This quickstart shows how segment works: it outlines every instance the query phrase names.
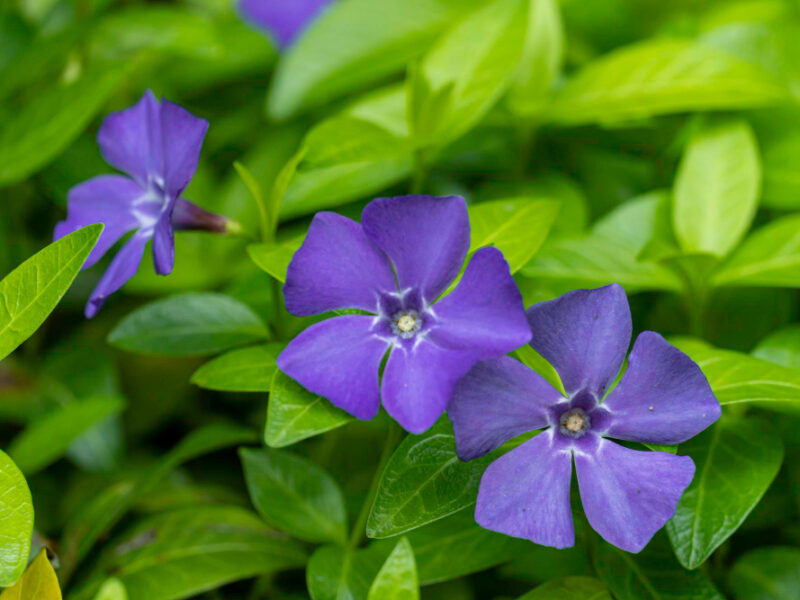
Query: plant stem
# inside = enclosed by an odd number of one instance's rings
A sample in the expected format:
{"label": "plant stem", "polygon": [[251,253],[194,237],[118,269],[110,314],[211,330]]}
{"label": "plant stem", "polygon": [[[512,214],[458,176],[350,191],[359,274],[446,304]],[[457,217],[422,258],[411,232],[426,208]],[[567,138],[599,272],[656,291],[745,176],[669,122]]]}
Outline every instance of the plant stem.
{"label": "plant stem", "polygon": [[424,190],[427,178],[427,171],[423,157],[423,151],[420,149],[414,151],[414,171],[411,189],[411,194],[421,194]]}
{"label": "plant stem", "polygon": [[394,421],[391,421],[379,462],[372,480],[368,494],[362,506],[359,514],[350,535],[347,546],[349,550],[355,549],[361,542],[371,508],[377,493],[377,488],[383,471],[395,447],[401,438],[402,430]]}

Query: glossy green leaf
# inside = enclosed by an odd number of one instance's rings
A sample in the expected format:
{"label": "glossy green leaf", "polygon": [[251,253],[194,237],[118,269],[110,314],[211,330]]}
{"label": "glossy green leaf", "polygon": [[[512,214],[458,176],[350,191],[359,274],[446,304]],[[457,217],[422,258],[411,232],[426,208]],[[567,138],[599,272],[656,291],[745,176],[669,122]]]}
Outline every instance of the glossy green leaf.
{"label": "glossy green leaf", "polygon": [[482,3],[482,0],[344,0],[331,7],[326,14],[316,21],[280,61],[268,102],[270,116],[281,119],[312,106],[321,105],[344,93],[364,87],[394,72],[401,72],[410,59],[421,54],[444,28],[451,24],[457,16]]}
{"label": "glossy green leaf", "polygon": [[366,600],[370,587],[391,549],[389,545],[373,545],[365,549],[356,550],[327,545],[317,549],[309,561],[306,572],[307,587],[312,600]]}
{"label": "glossy green leaf", "polygon": [[196,385],[203,388],[221,391],[240,392],[266,392],[270,390],[272,380],[277,368],[276,363],[277,356],[283,348],[283,344],[267,344],[230,351],[206,363],[192,375],[191,382]]}
{"label": "glossy green leaf", "polygon": [[267,421],[265,431],[265,441],[267,445],[277,448],[287,446],[316,435],[335,429],[352,421],[353,417],[333,405],[326,399],[308,391],[282,372],[276,370],[272,382],[267,413]]}
{"label": "glossy green leaf", "polygon": [[708,430],[681,446],[681,453],[691,455],[696,467],[695,477],[681,498],[674,516],[667,524],[667,531],[678,559],[685,568],[696,569],[727,539],[736,531],[763,496],[777,474],[783,459],[783,447],[779,436],[766,430],[763,423],[751,418],[747,419],[723,419]]}
{"label": "glossy green leaf", "polygon": [[178,600],[192,597],[230,582],[301,566],[306,561],[305,551],[298,543],[278,535],[253,514],[238,507],[220,506],[192,507],[161,513],[140,522],[130,531],[116,539],[114,544],[100,557],[92,579],[74,593],[75,600],[91,599],[106,575],[113,574],[125,586],[129,600]]}
{"label": "glossy green leaf", "polygon": [[769,361],[787,367],[795,369],[800,369],[800,326],[795,325],[777,331],[771,334],[759,343],[752,353],[757,358]]}
{"label": "glossy green leaf", "polygon": [[800,287],[800,215],[795,214],[777,219],[756,231],[744,241],[714,275],[712,281],[713,285],[785,287]]}
{"label": "glossy green leaf", "polygon": [[228,296],[214,293],[189,293],[158,300],[135,311],[122,320],[109,335],[108,341],[116,347],[132,352],[160,355],[195,355],[212,354],[234,347],[262,340],[268,337],[267,329],[258,316],[246,305]]}
{"label": "glossy green leaf", "polygon": [[552,580],[544,583],[516,600],[612,600],[606,587],[596,579],[588,577],[566,577],[561,579]]}
{"label": "glossy green leaf", "polygon": [[[409,435],[397,448],[384,469],[367,524],[367,536],[374,538],[383,538],[397,535],[450,515],[474,504],[480,478],[490,459],[486,457],[464,463],[457,457],[452,427],[447,419],[443,419],[423,435]],[[423,569],[425,563],[420,559],[420,564]]]}
{"label": "glossy green leaf", "polygon": [[593,555],[593,561],[598,576],[618,600],[725,600],[708,577],[701,570],[687,571],[678,564],[664,535],[658,534],[640,554],[630,554],[598,539],[597,548]]}
{"label": "glossy green leaf", "polygon": [[255,506],[266,521],[297,538],[315,542],[333,541],[343,544],[346,538],[346,519],[344,501],[341,491],[331,476],[312,462],[284,451],[272,449],[261,449],[257,450],[242,448],[240,454],[250,495]]}
{"label": "glossy green leaf", "polygon": [[471,231],[471,241],[470,254],[481,247],[494,246],[501,250],[509,264],[512,274],[527,264],[544,242],[558,213],[560,203],[550,200],[537,200],[529,198],[513,198],[471,205],[469,211]]}
{"label": "glossy green leaf", "polygon": [[57,576],[47,557],[47,552],[44,548],[31,563],[22,576],[13,586],[6,589],[0,595],[0,600],[63,600]]}
{"label": "glossy green leaf", "polygon": [[66,84],[59,82],[51,86],[44,86],[22,110],[0,127],[0,186],[21,181],[47,164],[64,150],[84,129],[89,122],[100,110],[108,98],[127,74],[128,70],[117,65],[98,67],[86,72],[73,82]]}
{"label": "glossy green leaf", "polygon": [[285,282],[287,270],[292,257],[304,240],[304,236],[294,238],[278,244],[254,244],[247,247],[248,253],[255,264],[265,271],[278,281]]}
{"label": "glossy green leaf", "polygon": [[102,232],[103,226],[97,223],[81,229],[51,244],[19,266],[0,282],[0,361],[36,331],[60,300],[80,270]]}
{"label": "glossy green leaf", "polygon": [[410,544],[406,538],[402,538],[397,544],[381,568],[370,588],[367,600],[419,600],[419,587],[414,552]]}
{"label": "glossy green leaf", "polygon": [[733,566],[729,576],[732,589],[736,590],[736,600],[794,600],[800,588],[800,548],[784,546],[772,546],[755,549],[742,556]]}
{"label": "glossy green leaf", "polygon": [[0,450],[0,527],[2,542],[0,546],[0,586],[5,587],[13,585],[22,575],[28,560],[31,548],[31,537],[33,529],[34,513],[30,491],[22,473],[9,456]]}
{"label": "glossy green leaf", "polygon": [[736,119],[703,123],[694,130],[680,165],[675,184],[673,212],[674,231],[681,246],[686,252],[708,253],[723,257],[737,245],[749,228],[756,211],[761,182],[761,168],[757,145],[753,132],[745,121]]}
{"label": "glossy green leaf", "polygon": [[553,99],[548,115],[556,123],[575,125],[596,122],[610,122],[639,119],[659,115],[692,111],[725,110],[780,104],[789,101],[789,92],[782,82],[757,66],[734,57],[726,52],[695,42],[683,39],[656,39],[621,48],[591,63],[578,73]]}
{"label": "glossy green leaf", "polygon": [[46,467],[62,456],[74,441],[94,426],[104,421],[111,416],[120,412],[124,407],[124,402],[118,398],[92,398],[68,403],[57,409],[48,413],[38,420],[32,423],[11,442],[8,451],[21,470],[29,476]]}

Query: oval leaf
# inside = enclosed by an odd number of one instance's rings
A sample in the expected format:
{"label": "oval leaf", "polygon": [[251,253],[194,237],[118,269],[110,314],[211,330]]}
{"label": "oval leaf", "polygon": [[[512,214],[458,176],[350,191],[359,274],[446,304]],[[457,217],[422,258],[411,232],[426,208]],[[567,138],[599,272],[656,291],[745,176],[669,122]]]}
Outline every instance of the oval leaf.
{"label": "oval leaf", "polygon": [[63,600],[57,576],[47,557],[47,551],[43,549],[25,571],[23,575],[15,585],[5,590],[0,595],[0,600]]}
{"label": "oval leaf", "polygon": [[281,344],[268,344],[230,351],[208,362],[201,367],[192,375],[191,382],[196,385],[203,388],[221,391],[240,392],[265,392],[269,391],[276,368],[276,359],[283,347]]}
{"label": "oval leaf", "polygon": [[0,529],[3,540],[0,550],[0,586],[4,587],[11,586],[20,578],[28,561],[31,548],[31,538],[33,530],[34,512],[30,490],[22,473],[8,456],[0,450]]}

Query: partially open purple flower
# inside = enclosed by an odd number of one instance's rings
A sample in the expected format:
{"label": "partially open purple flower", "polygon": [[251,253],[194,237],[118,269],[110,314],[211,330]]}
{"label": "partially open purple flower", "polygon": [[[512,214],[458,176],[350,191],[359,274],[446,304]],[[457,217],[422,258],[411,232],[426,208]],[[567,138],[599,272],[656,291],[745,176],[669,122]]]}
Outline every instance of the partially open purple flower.
{"label": "partially open purple flower", "polygon": [[[408,431],[418,433],[427,430],[445,410],[456,382],[480,359],[500,356],[526,343],[530,338],[522,300],[501,252],[492,246],[476,251],[456,289],[436,303],[458,274],[471,244],[467,206],[461,197],[408,196],[376,199],[364,208],[361,225],[337,214],[325,212],[315,215],[304,242],[289,265],[284,292],[288,311],[301,317],[341,309],[357,309],[371,313],[338,316],[314,325],[295,338],[278,358],[279,368],[311,391],[330,399],[332,403],[361,419],[371,419],[378,413],[382,397],[384,408]],[[379,368],[386,352],[390,351],[379,389]]]}
{"label": "partially open purple flower", "polygon": [[573,291],[557,299],[532,306],[527,315],[533,334],[531,344],[560,374],[566,398],[530,368],[509,357],[480,362],[458,383],[448,413],[453,423],[458,455],[463,460],[475,459],[518,435],[543,428],[547,429],[490,464],[480,483],[475,516],[480,526],[541,544],[561,548],[575,544],[570,501],[570,486],[573,456],[583,505],[589,523],[605,540],[627,551],[639,552],[672,515],[683,492],[692,480],[695,468],[691,457],[661,452],[632,450],[607,439],[658,444],[677,444],[694,436],[719,418],[721,409],[698,365],[654,332],[644,332],[636,339],[624,377],[603,402],[602,398],[623,364],[632,331],[631,315],[623,288],[615,284],[598,289]]}
{"label": "partially open purple flower", "polygon": [[245,17],[255,25],[268,31],[276,40],[280,47],[289,46],[305,29],[324,8],[332,2],[332,0],[240,0],[240,9]]}
{"label": "partially open purple flower", "polygon": [[219,232],[226,231],[227,218],[209,212],[180,197],[195,172],[208,123],[169,101],[158,101],[149,89],[137,104],[123,111],[109,115],[104,121],[98,135],[98,144],[106,162],[130,176],[103,175],[75,186],[68,194],[68,218],[56,225],[54,238],[58,239],[89,224],[101,222],[106,227],[83,268],[91,267],[126,233],[137,230],[115,257],[93,292],[85,310],[87,318],[94,316],[109,295],[117,290],[136,273],[148,240],[153,239],[153,254],[156,273],[164,275],[171,273],[174,261],[174,230],[202,229]]}

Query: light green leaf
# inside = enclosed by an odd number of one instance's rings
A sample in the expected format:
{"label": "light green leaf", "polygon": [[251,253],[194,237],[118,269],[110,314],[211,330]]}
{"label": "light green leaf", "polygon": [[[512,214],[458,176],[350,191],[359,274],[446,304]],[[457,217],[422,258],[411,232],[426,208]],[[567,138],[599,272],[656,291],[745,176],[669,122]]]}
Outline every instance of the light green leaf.
{"label": "light green leaf", "polygon": [[800,213],[776,219],[750,235],[713,276],[712,283],[719,286],[724,285],[782,287],[800,287]]}
{"label": "light green leaf", "polygon": [[96,68],[83,74],[74,82],[65,84],[60,81],[51,86],[43,87],[25,107],[0,128],[0,185],[6,185],[20,181],[44,166],[66,149],[100,110],[110,95],[127,75],[129,70],[116,64]]}
{"label": "light green leaf", "polygon": [[736,119],[702,124],[694,130],[680,165],[675,185],[673,212],[674,231],[681,246],[687,252],[708,253],[720,256],[728,254],[740,241],[749,227],[756,211],[761,182],[761,168],[757,145],[753,132],[745,121]]}
{"label": "light green leaf", "polygon": [[194,506],[161,513],[142,521],[115,542],[99,559],[93,578],[74,593],[75,600],[91,598],[108,574],[113,574],[125,587],[129,600],[177,600],[192,597],[234,581],[301,566],[305,561],[305,551],[298,543],[278,535],[253,514],[238,507],[224,506]]}
{"label": "light green leaf", "polygon": [[800,408],[800,369],[789,368],[733,351],[718,349],[698,341],[682,339],[674,341],[675,345],[688,354],[700,367],[707,378],[715,395],[721,404],[754,403],[765,409],[789,411],[797,412]]}
{"label": "light green leaf", "polygon": [[4,590],[0,596],[0,600],[63,600],[57,576],[47,557],[47,552],[44,548],[32,562],[15,585]]}
{"label": "light green leaf", "polygon": [[450,515],[474,504],[481,475],[491,458],[487,457],[463,463],[456,454],[452,427],[447,419],[442,419],[424,435],[409,435],[397,448],[384,469],[367,524],[367,536],[374,538],[383,538],[397,535]]}
{"label": "light green leaf", "polygon": [[416,565],[412,547],[406,538],[402,538],[397,544],[381,568],[370,588],[367,600],[419,600],[419,588]]}
{"label": "light green leaf", "polygon": [[771,334],[759,343],[752,353],[757,358],[769,361],[787,367],[795,369],[800,369],[800,326],[795,325],[777,331]]}
{"label": "light green leaf", "polygon": [[261,515],[270,523],[295,537],[309,541],[318,542],[332,541],[344,544],[346,537],[346,516],[342,493],[333,478],[314,463],[284,451],[272,449],[255,450],[242,448],[240,454],[251,499]]}
{"label": "light green leaf", "polygon": [[382,544],[374,545],[362,550],[345,549],[328,545],[318,548],[309,561],[306,572],[307,585],[312,600],[366,600],[371,585],[390,551],[392,546]]}
{"label": "light green leaf", "polygon": [[549,101],[550,93],[561,72],[564,52],[564,32],[559,6],[557,0],[528,0],[527,30],[522,58],[518,73],[509,93],[509,105],[515,113],[526,118],[530,118],[543,109]]}
{"label": "light green leaf", "polygon": [[128,600],[128,595],[123,583],[118,578],[111,578],[104,583],[93,600]]}
{"label": "light green leaf", "polygon": [[74,441],[94,426],[121,411],[125,404],[120,398],[93,398],[68,403],[57,409],[48,413],[44,417],[30,425],[11,442],[8,451],[21,470],[29,476],[48,466],[62,456]]}
{"label": "light green leaf", "polygon": [[269,114],[274,118],[283,119],[309,107],[321,105],[345,93],[367,86],[403,69],[410,59],[423,53],[439,33],[461,14],[481,4],[484,0],[343,0],[330,7],[305,33],[282,58],[278,66],[268,103]]}
{"label": "light green leaf", "polygon": [[266,392],[270,390],[272,379],[277,368],[276,359],[283,347],[283,344],[266,344],[247,348],[230,351],[208,362],[201,367],[192,375],[191,382],[196,385],[203,388],[221,391],[240,392]]}
{"label": "light green leaf", "polygon": [[737,600],[794,600],[800,587],[800,549],[786,546],[774,546],[755,549],[742,556],[734,565],[729,574],[731,587],[735,590]]}
{"label": "light green leaf", "polygon": [[736,531],[759,501],[776,476],[783,459],[783,447],[779,436],[767,431],[762,423],[755,419],[723,419],[708,430],[681,446],[681,452],[692,457],[696,467],[694,479],[681,498],[674,516],[667,524],[666,528],[678,559],[685,568],[694,569],[701,565],[718,547]]}
{"label": "light green leaf", "polygon": [[779,104],[789,100],[789,91],[781,82],[756,65],[738,59],[727,53],[696,42],[680,39],[655,39],[621,48],[591,63],[577,74],[554,98],[548,116],[556,123],[574,125],[596,122],[617,122],[673,113],[707,110],[727,110]]}
{"label": "light green leaf", "polygon": [[160,355],[195,355],[212,354],[230,348],[262,340],[268,337],[267,329],[257,315],[246,305],[228,296],[215,293],[187,293],[166,298],[149,304],[135,311],[123,319],[109,335],[108,340],[114,346],[133,352]]}
{"label": "light green leaf", "polygon": [[606,587],[595,578],[574,576],[548,581],[525,595],[521,596],[518,600],[612,600]]}
{"label": "light green leaf", "polygon": [[283,283],[286,279],[286,273],[290,262],[294,254],[299,248],[304,240],[304,236],[300,236],[278,244],[251,244],[247,249],[250,256],[254,263],[277,280]]}
{"label": "light green leaf", "polygon": [[663,533],[657,535],[640,554],[630,554],[598,539],[597,551],[592,556],[597,575],[606,585],[617,600],[725,600],[705,573],[699,570],[691,571],[684,570],[677,562]]}
{"label": "light green leaf", "polygon": [[265,432],[265,441],[267,445],[277,448],[287,446],[316,435],[335,429],[352,421],[353,417],[333,405],[326,399],[310,392],[280,371],[276,370],[273,378],[269,399]]}
{"label": "light green leaf", "polygon": [[778,139],[765,141],[763,145],[763,183],[762,204],[768,207],[781,210],[800,210],[800,136],[793,129],[791,133]]}
{"label": "light green leaf", "polygon": [[19,266],[0,282],[0,361],[36,331],[60,300],[80,270],[103,230],[101,223],[81,229],[51,244]]}
{"label": "light green leaf", "polygon": [[2,543],[0,547],[0,586],[5,587],[13,585],[23,573],[31,550],[31,537],[33,529],[34,513],[30,491],[22,473],[9,456],[0,450],[0,531],[2,531]]}
{"label": "light green leaf", "polygon": [[559,202],[550,200],[525,198],[511,198],[469,206],[469,213],[471,232],[470,256],[477,249],[487,246],[494,246],[503,252],[513,274],[528,263],[544,242],[559,211]]}

